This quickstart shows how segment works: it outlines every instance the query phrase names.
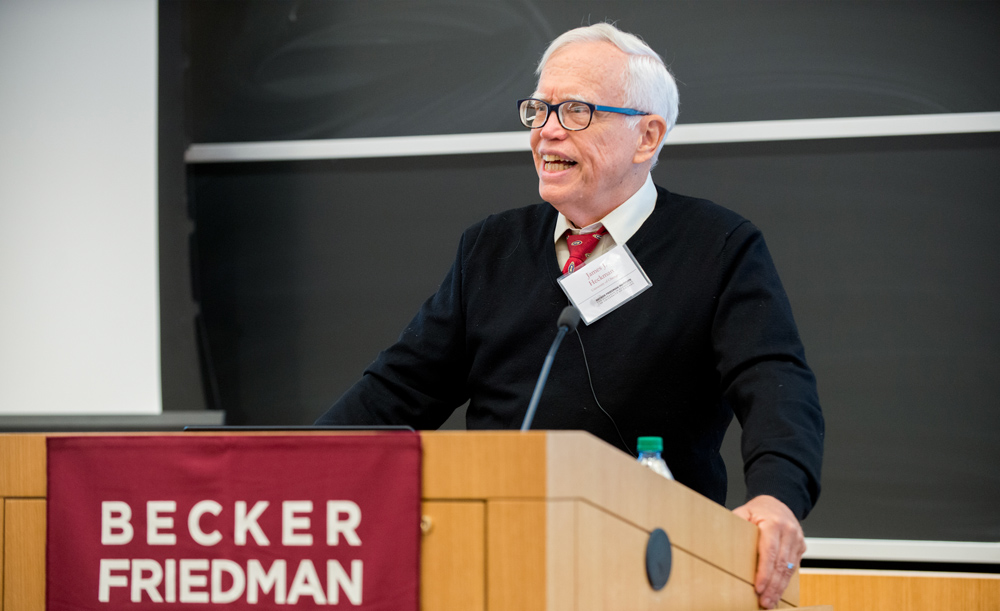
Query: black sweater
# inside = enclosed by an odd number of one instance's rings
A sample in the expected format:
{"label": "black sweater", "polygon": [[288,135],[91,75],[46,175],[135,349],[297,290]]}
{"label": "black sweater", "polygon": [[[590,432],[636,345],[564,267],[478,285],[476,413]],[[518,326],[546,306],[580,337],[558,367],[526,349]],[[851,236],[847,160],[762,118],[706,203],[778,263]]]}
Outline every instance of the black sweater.
{"label": "black sweater", "polygon": [[[707,201],[680,196],[659,188],[655,211],[626,244],[652,281],[652,287],[590,326],[579,325],[579,339],[569,335],[558,352],[532,428],[586,430],[620,448],[624,443],[633,447],[638,436],[655,434],[664,438],[664,458],[678,481],[723,504],[727,489],[726,473],[719,449],[734,412],[743,426],[742,449],[749,498],[763,493],[778,497],[801,519],[810,511],[818,496],[824,425],[812,372],[807,365],[788,301],[759,230],[741,216]],[[360,379],[320,420],[317,424],[409,424],[420,429],[435,429],[468,399],[468,429],[518,429],[547,350],[556,333],[555,321],[568,301],[556,281],[560,274],[552,239],[556,211],[545,203],[493,215],[468,229],[462,237],[455,262],[437,292],[422,307],[394,345],[381,353]],[[597,398],[610,417],[599,410],[588,383],[582,341]]]}

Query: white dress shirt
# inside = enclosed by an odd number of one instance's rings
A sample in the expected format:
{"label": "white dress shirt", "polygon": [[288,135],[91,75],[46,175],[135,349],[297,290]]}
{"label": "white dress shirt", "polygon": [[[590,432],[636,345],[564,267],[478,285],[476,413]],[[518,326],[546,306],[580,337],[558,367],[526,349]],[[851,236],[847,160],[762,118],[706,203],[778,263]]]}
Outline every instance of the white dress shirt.
{"label": "white dress shirt", "polygon": [[569,250],[565,237],[566,232],[573,234],[590,233],[596,231],[602,226],[608,230],[607,236],[599,241],[591,256],[593,258],[605,253],[619,244],[623,244],[632,237],[654,210],[657,194],[651,175],[647,175],[646,180],[636,193],[600,220],[584,228],[577,228],[561,213],[559,212],[554,232],[555,252],[561,270],[569,259]]}

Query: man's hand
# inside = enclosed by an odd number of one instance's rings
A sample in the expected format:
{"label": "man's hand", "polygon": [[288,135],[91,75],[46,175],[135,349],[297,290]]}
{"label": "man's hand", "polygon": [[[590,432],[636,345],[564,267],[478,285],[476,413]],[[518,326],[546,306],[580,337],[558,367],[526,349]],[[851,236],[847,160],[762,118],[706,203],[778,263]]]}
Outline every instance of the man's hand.
{"label": "man's hand", "polygon": [[795,516],[786,505],[774,497],[765,494],[754,498],[745,504],[733,510],[734,514],[758,526],[759,530],[758,547],[758,563],[755,581],[755,590],[758,595],[761,607],[768,609],[775,608],[793,573],[806,549],[802,528]]}

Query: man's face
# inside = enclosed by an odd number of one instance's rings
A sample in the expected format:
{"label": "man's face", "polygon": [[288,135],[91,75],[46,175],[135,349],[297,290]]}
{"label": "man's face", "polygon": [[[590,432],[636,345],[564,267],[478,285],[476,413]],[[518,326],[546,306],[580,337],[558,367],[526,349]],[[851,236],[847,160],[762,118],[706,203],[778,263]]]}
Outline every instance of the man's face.
{"label": "man's face", "polygon": [[[641,184],[635,185],[638,169],[633,162],[639,139],[638,130],[628,129],[624,115],[596,111],[589,127],[581,131],[566,131],[552,113],[543,128],[532,130],[530,139],[541,197],[577,224],[594,222],[625,201]],[[551,56],[542,73],[534,97],[553,104],[569,100],[578,100],[600,105],[622,106],[624,99],[622,88],[627,55],[609,43],[571,43]]]}

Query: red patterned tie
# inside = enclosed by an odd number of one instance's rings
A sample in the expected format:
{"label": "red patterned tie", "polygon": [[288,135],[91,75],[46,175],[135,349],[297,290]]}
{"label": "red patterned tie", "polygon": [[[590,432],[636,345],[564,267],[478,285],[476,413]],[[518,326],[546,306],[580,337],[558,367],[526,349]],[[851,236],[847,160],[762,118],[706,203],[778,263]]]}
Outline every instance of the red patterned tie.
{"label": "red patterned tie", "polygon": [[571,273],[581,266],[594,250],[601,239],[609,232],[602,226],[600,229],[592,233],[578,234],[579,235],[569,234],[566,235],[569,251],[569,257],[563,269],[563,274]]}

